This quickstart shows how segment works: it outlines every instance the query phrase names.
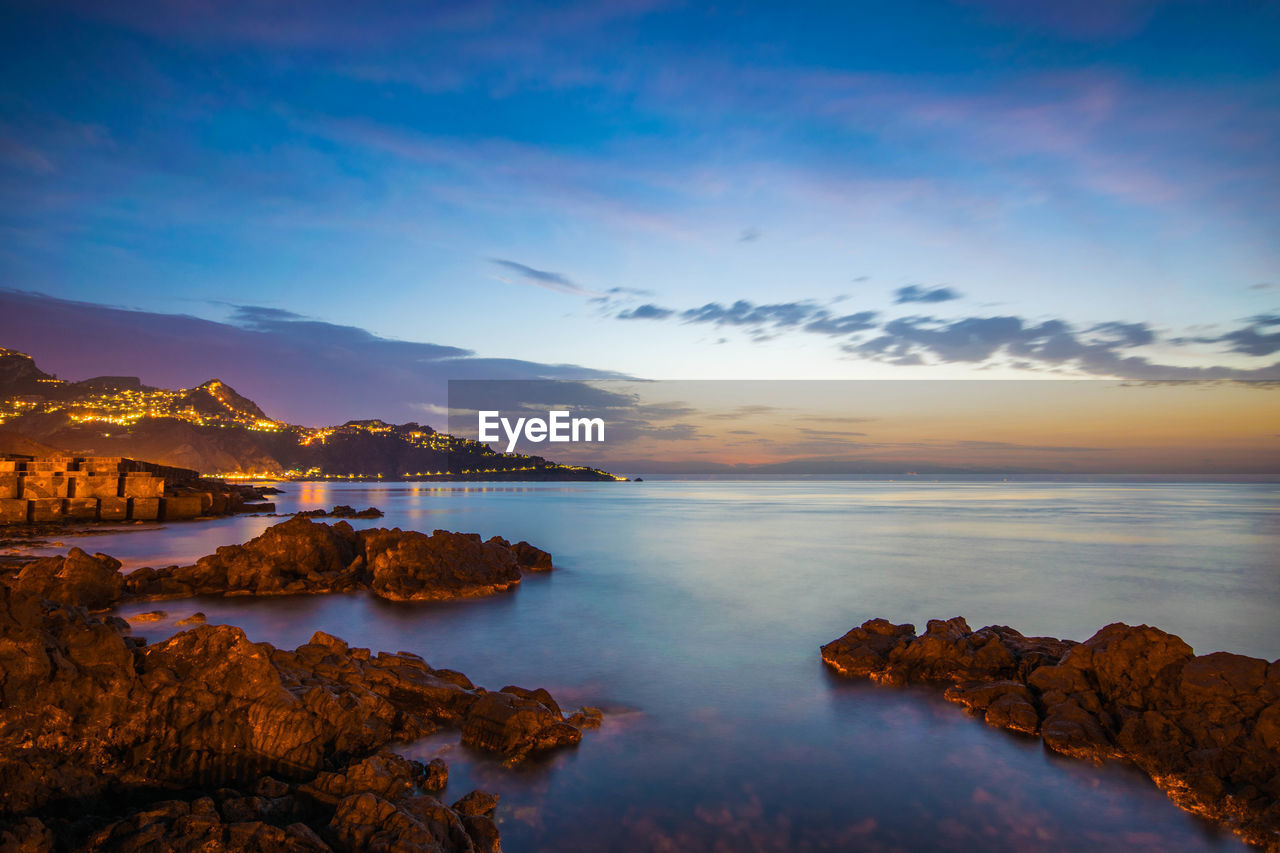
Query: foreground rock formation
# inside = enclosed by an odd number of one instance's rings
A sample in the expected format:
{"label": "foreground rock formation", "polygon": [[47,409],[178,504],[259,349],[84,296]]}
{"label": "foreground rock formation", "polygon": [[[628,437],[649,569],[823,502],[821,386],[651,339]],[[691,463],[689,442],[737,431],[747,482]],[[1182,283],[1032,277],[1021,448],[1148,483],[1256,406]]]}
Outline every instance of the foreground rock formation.
{"label": "foreground rock formation", "polygon": [[1216,820],[1252,843],[1280,851],[1280,663],[1222,652],[1198,656],[1182,639],[1149,626],[1109,625],[1084,642],[1025,636],[1002,625],[972,631],[963,618],[930,621],[924,634],[917,636],[913,626],[874,619],[822,647],[822,660],[841,675],[895,685],[911,683],[949,683],[945,696],[994,726],[1040,736],[1049,748],[1067,755],[1096,760],[1123,758],[1142,768],[1180,807]]}
{"label": "foreground rock formation", "polygon": [[438,530],[432,534],[381,528],[357,531],[344,521],[331,525],[298,515],[265,531],[262,535],[242,545],[224,546],[190,566],[140,569],[125,577],[127,596],[152,599],[209,595],[270,595],[341,592],[365,588],[381,598],[399,601],[439,600],[487,595],[519,584],[522,570],[543,571],[552,568],[550,555],[523,541],[514,546],[498,536],[483,542],[479,536]]}
{"label": "foreground rock formation", "polygon": [[[487,796],[474,796],[450,809],[423,791],[439,788],[448,772],[440,762],[425,766],[384,751],[389,744],[421,737],[442,727],[460,728],[464,743],[516,763],[533,753],[578,743],[584,727],[599,724],[599,713],[587,708],[567,717],[546,691],[510,687],[494,692],[476,686],[461,673],[435,668],[411,653],[372,654],[321,632],[292,652],[249,641],[238,627],[203,625],[148,646],[121,618],[91,615],[70,590],[84,589],[98,605],[103,577],[114,561],[81,553],[0,582],[0,848],[115,850],[219,849],[276,850],[495,850],[499,844]],[[49,600],[47,578],[60,575],[80,580],[59,590],[61,601]]]}

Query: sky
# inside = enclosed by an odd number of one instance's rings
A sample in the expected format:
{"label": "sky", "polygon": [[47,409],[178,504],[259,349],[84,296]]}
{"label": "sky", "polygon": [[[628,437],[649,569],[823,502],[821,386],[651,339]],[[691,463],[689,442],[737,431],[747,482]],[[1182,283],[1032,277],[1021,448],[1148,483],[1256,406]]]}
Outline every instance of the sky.
{"label": "sky", "polygon": [[[252,392],[271,415],[311,423],[439,411],[447,379],[629,375],[662,379],[1280,378],[1280,4],[1263,2],[1151,2],[1140,0],[690,4],[646,0],[524,4],[227,2],[41,3],[0,1],[0,343],[72,378],[111,372],[187,388],[215,375]],[[56,333],[76,319],[91,323],[93,305],[112,309],[100,328]],[[173,328],[204,336],[184,346]]]}
{"label": "sky", "polygon": [[[449,433],[479,438],[479,412],[498,412],[486,419],[496,446],[630,475],[901,477],[908,471],[923,478],[954,475],[1218,476],[1275,478],[1280,472],[1280,394],[1275,383],[1172,380],[979,381],[797,380],[507,380],[456,381],[449,383]],[[579,440],[552,442],[538,429],[531,438],[520,419],[547,421],[552,411],[561,411],[559,436],[572,440],[572,421],[586,413],[601,419],[599,428],[580,424]]]}

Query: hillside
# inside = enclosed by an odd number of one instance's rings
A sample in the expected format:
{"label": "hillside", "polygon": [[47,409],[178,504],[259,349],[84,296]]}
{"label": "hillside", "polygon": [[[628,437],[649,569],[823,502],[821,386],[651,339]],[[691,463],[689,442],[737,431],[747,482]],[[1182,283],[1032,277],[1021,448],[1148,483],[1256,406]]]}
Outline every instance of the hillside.
{"label": "hillside", "polygon": [[416,423],[392,424],[374,419],[318,428],[290,424],[270,418],[259,405],[216,378],[191,389],[168,390],[146,386],[136,377],[101,377],[72,383],[44,373],[27,354],[0,348],[0,423],[5,431],[76,454],[129,456],[221,476],[340,478],[510,480],[614,480],[613,476],[595,469],[559,465],[541,457],[499,453],[483,444],[445,434]]}

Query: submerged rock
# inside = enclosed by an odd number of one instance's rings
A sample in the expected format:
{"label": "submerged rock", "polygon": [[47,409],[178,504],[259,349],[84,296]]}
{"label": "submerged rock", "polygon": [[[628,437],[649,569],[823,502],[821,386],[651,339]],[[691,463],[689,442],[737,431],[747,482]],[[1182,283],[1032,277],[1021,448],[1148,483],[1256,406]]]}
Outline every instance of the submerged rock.
{"label": "submerged rock", "polygon": [[1221,652],[1199,656],[1180,638],[1149,626],[1108,625],[1084,643],[1029,636],[999,625],[973,631],[962,618],[929,621],[925,634],[917,636],[913,626],[872,619],[822,648],[823,662],[842,675],[888,684],[949,683],[946,696],[995,726],[1040,736],[1053,751],[1097,761],[1109,758],[1127,759],[1142,769],[1182,808],[1217,820],[1253,843],[1280,850],[1280,663]]}
{"label": "submerged rock", "polygon": [[202,595],[273,595],[326,593],[365,589],[382,598],[399,601],[438,600],[489,595],[520,583],[522,570],[545,571],[552,568],[550,555],[524,541],[513,547],[498,536],[483,542],[478,535],[438,530],[431,534],[382,528],[356,531],[344,521],[335,524],[315,523],[302,514],[273,526],[245,544],[220,547],[214,554],[199,559],[194,565],[139,569],[126,576],[124,584],[128,597],[156,599]]}

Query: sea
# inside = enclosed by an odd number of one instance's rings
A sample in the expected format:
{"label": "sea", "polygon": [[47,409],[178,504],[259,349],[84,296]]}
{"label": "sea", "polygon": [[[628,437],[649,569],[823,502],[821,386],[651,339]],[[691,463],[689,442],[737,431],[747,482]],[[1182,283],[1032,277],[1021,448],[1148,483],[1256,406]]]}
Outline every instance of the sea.
{"label": "sea", "polygon": [[[915,623],[961,615],[974,627],[1007,624],[1025,633],[1083,640],[1111,622],[1154,625],[1180,636],[1200,653],[1224,650],[1272,659],[1280,657],[1280,487],[1274,484],[651,481],[638,483],[286,483],[275,500],[279,514],[343,504],[380,507],[386,518],[352,524],[423,530],[446,529],[528,541],[553,553],[556,569],[489,598],[440,603],[388,603],[365,594],[168,601],[122,607],[119,616],[163,607],[169,618],[135,629],[152,641],[182,630],[175,622],[200,610],[212,622],[241,626],[251,639],[292,648],[320,629],[376,651],[411,651],[488,687],[547,687],[564,706],[595,705],[606,712],[601,730],[586,732],[582,744],[513,769],[460,745],[455,731],[399,746],[415,758],[443,757],[452,767],[446,802],[479,787],[500,794],[499,825],[507,851],[1056,850],[1245,850],[1233,836],[1174,806],[1141,772],[1119,762],[1100,766],[1049,754],[1037,739],[989,728],[928,687],[892,688],[838,679],[821,664],[818,647],[872,617]],[[221,545],[249,540],[280,518],[243,516],[120,531],[62,542],[118,557],[127,568],[187,563]]]}

